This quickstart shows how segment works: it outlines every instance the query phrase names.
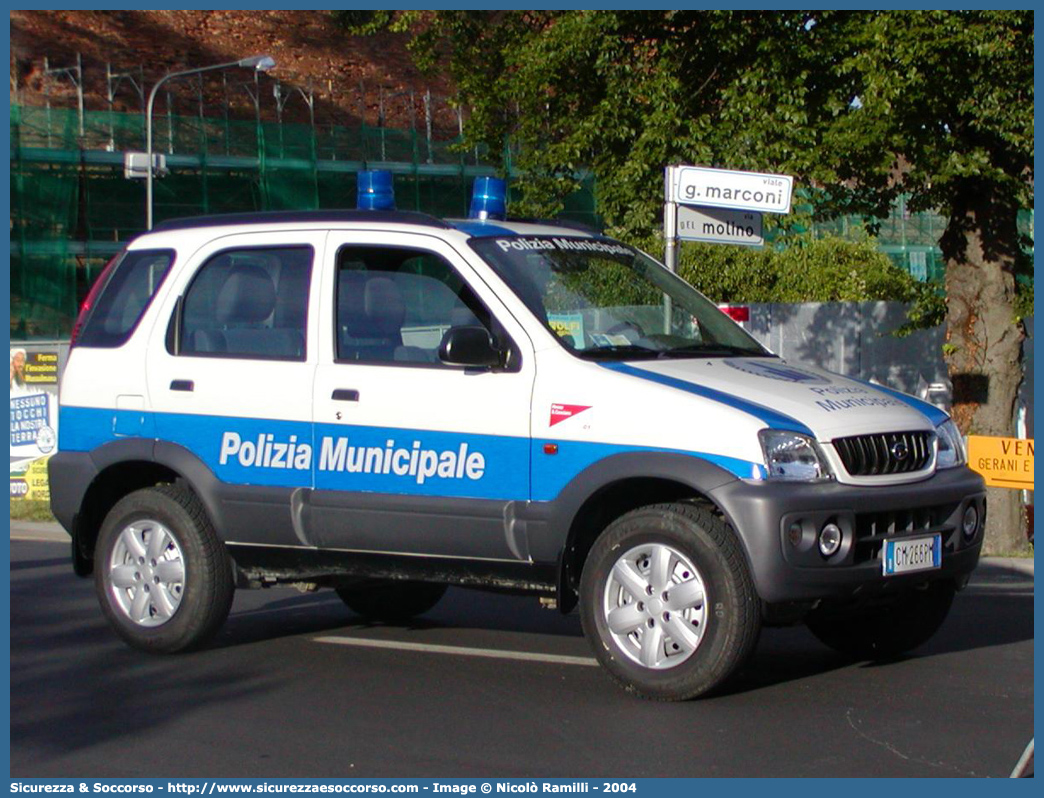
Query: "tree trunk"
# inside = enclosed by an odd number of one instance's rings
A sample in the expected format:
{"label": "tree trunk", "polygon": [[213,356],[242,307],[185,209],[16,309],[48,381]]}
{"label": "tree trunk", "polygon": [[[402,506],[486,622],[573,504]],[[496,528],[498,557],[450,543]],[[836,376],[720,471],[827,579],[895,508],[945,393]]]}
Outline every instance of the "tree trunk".
{"label": "tree trunk", "polygon": [[[946,262],[947,323],[945,357],[953,387],[953,417],[963,434],[1014,437],[1018,390],[1023,379],[1022,360],[1023,325],[1014,312],[1015,286],[1014,267],[1018,256],[1017,205],[984,185],[969,184],[961,194],[961,202],[954,208],[940,245]],[[1025,553],[1029,551],[1021,491],[1003,488],[987,489],[987,523],[984,553],[999,554]]]}

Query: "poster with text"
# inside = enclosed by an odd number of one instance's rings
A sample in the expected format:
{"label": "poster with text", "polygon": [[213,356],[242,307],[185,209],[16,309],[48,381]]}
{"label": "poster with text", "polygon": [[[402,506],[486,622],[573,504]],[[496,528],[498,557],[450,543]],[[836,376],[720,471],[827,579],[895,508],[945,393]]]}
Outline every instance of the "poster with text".
{"label": "poster with text", "polygon": [[46,459],[57,450],[58,408],[58,351],[28,351],[24,348],[12,347],[10,351],[10,450],[11,454],[10,477],[11,498],[48,500],[49,496],[46,475]]}

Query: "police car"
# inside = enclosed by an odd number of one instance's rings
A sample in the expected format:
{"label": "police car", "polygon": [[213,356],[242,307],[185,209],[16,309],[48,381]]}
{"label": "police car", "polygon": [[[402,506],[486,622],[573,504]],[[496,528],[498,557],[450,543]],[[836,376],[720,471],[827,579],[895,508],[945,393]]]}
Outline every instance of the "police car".
{"label": "police car", "polygon": [[889,657],[920,645],[937,630],[980,556],[985,508],[983,481],[966,467],[961,436],[946,413],[907,395],[776,358],[702,295],[650,257],[618,241],[567,225],[505,220],[502,180],[478,180],[470,219],[454,221],[394,210],[389,174],[360,174],[360,210],[259,213],[168,221],[136,239],[107,266],[82,306],[61,388],[59,452],[49,461],[53,512],[72,536],[75,573],[94,576],[102,611],[125,642],[151,652],[175,652],[204,644],[228,616],[235,589],[282,585],[333,588],[354,612],[393,624],[431,609],[450,585],[529,593],[566,613],[577,607],[596,656],[615,680],[642,697],[686,700],[721,685],[751,653],[762,625],[804,622],[826,644],[855,657]]}

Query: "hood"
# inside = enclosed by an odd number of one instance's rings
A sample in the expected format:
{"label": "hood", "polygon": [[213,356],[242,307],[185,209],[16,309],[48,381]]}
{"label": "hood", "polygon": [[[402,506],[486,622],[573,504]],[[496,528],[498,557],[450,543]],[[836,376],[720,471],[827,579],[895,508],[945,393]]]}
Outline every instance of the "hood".
{"label": "hood", "polygon": [[604,364],[609,368],[720,402],[758,417],[769,427],[788,429],[809,434],[822,441],[838,437],[884,432],[931,430],[948,417],[944,412],[914,397],[880,386],[845,377],[804,365],[794,365],[778,358],[677,359]]}

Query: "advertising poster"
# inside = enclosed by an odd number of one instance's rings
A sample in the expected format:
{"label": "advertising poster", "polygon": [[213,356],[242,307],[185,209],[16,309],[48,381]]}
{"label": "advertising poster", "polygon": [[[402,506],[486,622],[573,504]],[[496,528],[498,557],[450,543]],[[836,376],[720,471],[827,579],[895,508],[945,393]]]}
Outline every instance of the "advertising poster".
{"label": "advertising poster", "polygon": [[23,348],[11,347],[10,354],[10,493],[12,500],[21,499],[49,500],[46,461],[57,449],[58,373],[59,356],[57,350],[28,352]]}

